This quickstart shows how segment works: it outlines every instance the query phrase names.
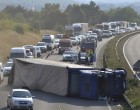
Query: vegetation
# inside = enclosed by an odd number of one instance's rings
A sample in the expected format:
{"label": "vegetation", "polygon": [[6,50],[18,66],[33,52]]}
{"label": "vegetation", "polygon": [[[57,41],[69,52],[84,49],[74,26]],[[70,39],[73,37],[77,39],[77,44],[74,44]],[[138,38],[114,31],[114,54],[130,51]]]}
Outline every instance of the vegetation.
{"label": "vegetation", "polygon": [[[118,50],[120,51],[118,51],[120,60],[117,59],[116,54],[115,47],[117,41],[119,41],[117,40],[123,36],[124,35],[121,35],[116,37],[110,41],[109,42],[105,50],[106,62],[107,66],[106,64],[107,67],[115,69],[116,68],[120,68],[120,67],[125,69],[126,70],[128,74],[127,75],[127,90],[125,94],[128,98],[130,100],[130,104],[131,104],[134,110],[139,110],[140,108],[140,94],[139,92],[140,90],[139,85],[140,87],[140,82],[136,79],[132,73],[132,72],[128,66],[122,54],[122,45],[124,44],[123,40],[121,45],[120,43]],[[129,108],[125,108],[126,110]],[[124,41],[126,40],[125,38]],[[127,38],[128,40],[128,37]]]}
{"label": "vegetation", "polygon": [[[8,6],[0,12],[0,60],[2,61],[6,61],[6,56],[10,55],[9,54],[9,51],[11,47],[20,46],[22,46],[26,44],[34,44],[41,39],[40,36],[47,33],[52,33],[57,34],[59,32],[50,31],[51,30],[53,29],[59,31],[60,34],[64,32],[64,26],[67,25],[71,24],[75,22],[85,22],[89,23],[90,27],[94,27],[94,25],[99,23],[113,21],[123,21],[121,20],[132,22],[136,22],[140,25],[140,15],[138,15],[136,11],[130,7],[111,9],[108,11],[102,11],[99,6],[97,6],[92,0],[89,4],[73,5],[68,5],[66,9],[63,11],[60,10],[60,5],[58,4],[45,4],[45,5],[40,11],[36,11],[25,9],[21,6]],[[108,45],[105,52],[106,59],[107,63],[106,65],[110,68],[116,68],[121,67],[125,68],[128,72],[128,89],[126,93],[132,104],[135,109],[138,110],[140,109],[140,101],[139,97],[140,97],[139,91],[140,91],[139,87],[139,82],[137,82],[131,73],[123,59],[119,60],[117,60],[117,58],[115,54],[115,45],[118,39],[123,36],[118,36],[111,40]],[[49,30],[49,31],[45,31],[45,30]],[[42,30],[44,31],[39,31]]]}
{"label": "vegetation", "polygon": [[86,22],[90,24],[90,27],[92,27],[96,24],[104,22],[115,21],[123,21],[121,20],[132,22],[136,22],[140,24],[140,17],[135,10],[128,6],[128,7],[112,9],[106,12],[101,10],[99,6],[98,6],[92,1],[88,4],[83,4],[79,5],[75,4],[71,5],[68,5],[64,11],[61,11],[60,6],[59,4],[45,4],[45,6],[39,11],[27,10],[20,6],[14,7],[16,6],[8,6],[0,12],[0,30],[7,29],[11,29],[21,33],[22,34],[23,34],[26,28],[26,32],[27,31],[39,32],[39,30],[44,30],[48,29],[50,30],[54,29],[63,33],[64,29],[64,26],[67,25],[71,24],[75,22]]}

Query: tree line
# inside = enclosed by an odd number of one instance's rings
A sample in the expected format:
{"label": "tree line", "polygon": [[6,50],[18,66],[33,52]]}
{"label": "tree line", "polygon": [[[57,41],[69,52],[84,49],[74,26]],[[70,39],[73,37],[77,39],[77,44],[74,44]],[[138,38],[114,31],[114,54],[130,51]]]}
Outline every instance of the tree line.
{"label": "tree line", "polygon": [[121,8],[120,7],[106,11],[101,10],[100,7],[95,4],[96,3],[92,1],[88,4],[83,4],[77,5],[79,4],[68,5],[66,9],[62,11],[59,4],[45,4],[45,5],[40,11],[36,11],[25,9],[21,6],[8,6],[0,12],[0,29],[2,29],[5,27],[8,28],[8,25],[11,29],[13,25],[14,24],[23,25],[24,23],[24,28],[27,29],[32,30],[51,29],[57,30],[58,31],[63,32],[64,28],[65,25],[69,25],[73,23],[80,22],[88,22],[91,27],[98,23],[114,21],[122,21],[137,22],[139,25],[140,21],[140,15],[132,8],[130,6]]}

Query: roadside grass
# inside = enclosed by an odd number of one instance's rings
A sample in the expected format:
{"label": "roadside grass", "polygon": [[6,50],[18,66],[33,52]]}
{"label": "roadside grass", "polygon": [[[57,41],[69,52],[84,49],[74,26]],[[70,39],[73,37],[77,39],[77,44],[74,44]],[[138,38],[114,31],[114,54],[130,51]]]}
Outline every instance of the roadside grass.
{"label": "roadside grass", "polygon": [[39,40],[40,42],[41,36],[40,38],[40,33],[36,34],[29,32],[25,32],[24,34],[20,34],[14,31],[8,30],[9,31],[4,30],[2,31],[0,31],[0,61],[2,62],[6,62],[7,58],[8,55],[9,57],[10,49],[13,47],[20,47],[24,45],[30,44],[35,45]]}
{"label": "roadside grass", "polygon": [[5,63],[7,60],[7,56],[9,56],[10,50],[13,47],[20,47],[26,45],[36,45],[37,42],[41,41],[43,33],[44,34],[56,34],[59,32],[48,30],[41,30],[40,33],[34,33],[29,31],[25,31],[24,34],[17,33],[16,31],[8,30],[0,30],[0,62],[1,62]]}
{"label": "roadside grass", "polygon": [[41,30],[40,32],[42,37],[44,34],[53,34],[54,35],[59,34],[59,32],[51,30]]}
{"label": "roadside grass", "polygon": [[[119,44],[117,51],[118,49],[119,60],[118,60],[116,55],[115,46],[117,42],[119,39],[120,38],[124,36],[122,35],[118,35],[120,36],[117,36],[110,41],[109,41],[108,45],[107,45],[104,53],[106,58],[106,63],[108,68],[116,69],[117,68],[124,68],[127,72],[127,90],[125,94],[129,100],[131,105],[132,105],[133,110],[140,110],[140,86],[139,88],[140,82],[136,80],[134,76],[127,63],[124,58],[123,53],[123,42],[120,46]],[[129,109],[125,107],[125,106],[124,104],[124,110],[128,110]],[[124,39],[124,43],[126,40],[127,39]]]}

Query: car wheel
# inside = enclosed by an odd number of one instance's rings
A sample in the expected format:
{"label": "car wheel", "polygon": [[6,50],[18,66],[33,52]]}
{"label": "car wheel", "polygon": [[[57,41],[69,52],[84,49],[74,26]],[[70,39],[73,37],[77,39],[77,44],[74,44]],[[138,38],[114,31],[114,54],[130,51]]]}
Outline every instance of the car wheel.
{"label": "car wheel", "polygon": [[34,108],[30,109],[28,110],[34,110],[32,109]]}

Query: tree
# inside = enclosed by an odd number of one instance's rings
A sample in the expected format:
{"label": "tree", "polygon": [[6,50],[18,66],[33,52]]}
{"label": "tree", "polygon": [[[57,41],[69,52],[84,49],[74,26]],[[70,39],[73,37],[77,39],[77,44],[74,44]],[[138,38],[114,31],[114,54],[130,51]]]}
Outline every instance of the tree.
{"label": "tree", "polygon": [[123,21],[127,21],[131,22],[137,18],[138,16],[137,12],[132,8],[129,6],[128,7],[120,8],[120,7],[116,9],[111,9],[108,13],[109,16],[110,14],[110,20],[115,21],[119,20]]}

